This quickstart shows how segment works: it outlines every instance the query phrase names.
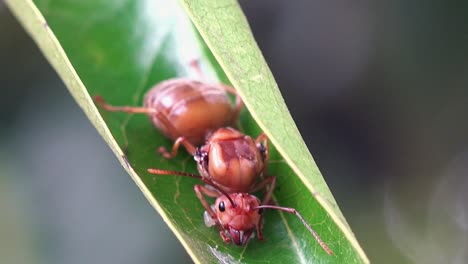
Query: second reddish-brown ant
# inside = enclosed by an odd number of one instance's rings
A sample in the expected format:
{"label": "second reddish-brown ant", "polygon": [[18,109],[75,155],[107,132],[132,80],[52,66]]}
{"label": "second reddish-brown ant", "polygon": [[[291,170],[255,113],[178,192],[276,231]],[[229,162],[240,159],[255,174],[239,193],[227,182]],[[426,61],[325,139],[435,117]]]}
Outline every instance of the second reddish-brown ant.
{"label": "second reddish-brown ant", "polygon": [[[164,135],[173,140],[183,139],[179,144],[184,144],[189,152],[193,152],[195,150],[184,142],[197,146],[205,142],[206,135],[221,127],[231,126],[237,121],[243,105],[241,98],[237,94],[235,89],[230,86],[221,83],[215,84],[187,78],[174,78],[162,82],[154,86],[145,94],[143,107],[127,106],[115,106],[107,104],[101,96],[95,96],[94,99],[100,106],[109,111],[115,112],[138,113],[146,114],[152,122]],[[202,76],[197,60],[193,60],[190,65]],[[226,91],[236,96],[235,105],[232,105]]]}

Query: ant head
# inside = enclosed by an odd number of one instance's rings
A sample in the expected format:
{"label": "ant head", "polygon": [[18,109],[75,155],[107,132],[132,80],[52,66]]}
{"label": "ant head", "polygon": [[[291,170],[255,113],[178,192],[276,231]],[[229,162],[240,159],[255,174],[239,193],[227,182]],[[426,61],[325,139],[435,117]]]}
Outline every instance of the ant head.
{"label": "ant head", "polygon": [[245,193],[232,193],[228,195],[234,202],[235,206],[233,206],[228,197],[225,195],[218,197],[213,208],[216,213],[218,219],[224,230],[221,236],[231,241],[235,244],[240,246],[245,245],[252,236],[253,232],[260,222],[261,210],[256,208],[261,204],[258,198],[252,195]]}

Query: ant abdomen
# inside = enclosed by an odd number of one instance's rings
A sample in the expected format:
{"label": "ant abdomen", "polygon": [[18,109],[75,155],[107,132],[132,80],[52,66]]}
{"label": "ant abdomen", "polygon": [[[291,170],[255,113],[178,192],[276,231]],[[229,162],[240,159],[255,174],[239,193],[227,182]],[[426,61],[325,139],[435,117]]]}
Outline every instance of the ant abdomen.
{"label": "ant abdomen", "polygon": [[176,141],[178,136],[183,135],[187,141],[195,145],[201,145],[205,140],[205,135],[218,128],[230,125],[232,122],[235,114],[235,110],[229,98],[224,90],[212,84],[184,78],[178,78],[165,81],[158,84],[148,91],[144,100],[144,107],[154,109],[165,116],[170,123],[176,130],[179,134],[175,135],[172,131],[158,115],[153,114],[149,114],[150,119],[157,128],[161,130],[164,135]]}

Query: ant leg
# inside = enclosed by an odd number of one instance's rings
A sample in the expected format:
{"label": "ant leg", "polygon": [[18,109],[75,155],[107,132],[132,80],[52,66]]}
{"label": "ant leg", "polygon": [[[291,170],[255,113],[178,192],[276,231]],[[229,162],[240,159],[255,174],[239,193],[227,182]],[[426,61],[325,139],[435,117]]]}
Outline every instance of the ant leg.
{"label": "ant leg", "polygon": [[236,97],[235,110],[235,111],[231,120],[231,125],[234,125],[239,119],[241,111],[243,107],[243,102],[240,96],[236,94],[235,97]]}
{"label": "ant leg", "polygon": [[[265,190],[265,196],[263,201],[262,204],[267,204],[271,202],[271,198],[275,187],[276,185],[276,176],[268,176],[268,177],[260,182],[256,185],[250,190],[249,189],[249,193],[253,193],[263,189]],[[267,187],[268,183],[269,185],[267,189]]]}
{"label": "ant leg", "polygon": [[236,90],[232,87],[228,85],[220,83],[219,86],[220,87],[227,92],[235,96],[235,110],[230,123],[231,123],[232,127],[238,120],[240,115],[240,113],[243,107],[243,103],[242,99],[238,94]]}
{"label": "ant leg", "polygon": [[[255,192],[261,189],[265,189],[265,193],[266,193],[262,202],[262,205],[266,205],[271,203],[271,200],[274,189],[276,185],[276,176],[269,176],[254,187],[252,188],[251,192]],[[264,214],[262,213],[256,226],[258,240],[262,240],[264,239],[262,231],[263,225],[263,216]],[[270,185],[268,189],[265,187],[269,184]]]}
{"label": "ant leg", "polygon": [[205,80],[205,77],[202,71],[200,66],[200,62],[199,59],[194,59],[189,62],[191,63],[189,63],[191,67],[195,70],[197,75],[198,75],[198,78],[203,80],[204,78]]}
{"label": "ant leg", "polygon": [[260,205],[262,206],[257,206],[256,209],[263,209],[261,208],[269,209],[273,209],[283,211],[292,214],[296,215],[306,227],[314,237],[316,240],[320,245],[329,255],[333,255],[333,253],[323,241],[320,237],[313,229],[310,225],[297,210],[293,208],[283,207],[271,205]]}
{"label": "ant leg", "polygon": [[97,103],[103,108],[108,111],[115,112],[137,113],[152,114],[156,113],[157,112],[155,109],[146,107],[142,107],[122,106],[113,106],[105,102],[105,101],[102,96],[93,96],[94,101]]}
{"label": "ant leg", "polygon": [[180,134],[177,130],[167,118],[164,114],[160,112],[156,112],[155,115],[158,120],[162,123],[167,130],[170,135],[171,138],[176,138],[176,140],[173,146],[171,154],[171,156],[164,147],[160,147],[158,150],[159,153],[163,154],[164,157],[168,159],[175,157],[176,154],[180,144],[182,144],[186,149],[192,156],[195,154],[195,150],[196,150],[195,146],[186,140],[186,138],[180,136]]}
{"label": "ant leg", "polygon": [[268,138],[266,134],[265,133],[261,133],[255,140],[256,145],[257,143],[257,147],[264,155],[264,160],[263,175],[266,176],[267,174],[269,161],[270,155],[269,147],[268,142]]}
{"label": "ant leg", "polygon": [[[254,192],[264,188],[264,193],[265,197],[264,199],[264,203],[271,203],[271,196],[276,184],[276,176],[267,177],[270,154],[267,135],[265,133],[261,133],[255,140],[257,147],[262,154],[263,158],[263,169],[261,177],[265,179],[254,188]],[[270,185],[269,189],[266,188],[267,184],[271,184]]]}
{"label": "ant leg", "polygon": [[175,157],[177,155],[180,145],[183,144],[184,146],[191,155],[193,155],[195,152],[195,148],[191,143],[187,142],[186,138],[184,137],[178,137],[174,143],[171,153],[170,154],[164,146],[159,147],[158,149],[158,153],[160,153],[163,157],[167,159],[171,159]]}
{"label": "ant leg", "polygon": [[218,191],[209,189],[204,186],[198,184],[194,186],[194,190],[198,198],[214,222],[215,223],[220,235],[222,238],[224,242],[228,243],[230,242],[230,238],[225,234],[224,229],[218,219],[215,212],[213,210],[210,205],[206,200],[203,195],[205,195],[211,197],[218,197],[222,195]]}
{"label": "ant leg", "polygon": [[276,186],[276,176],[271,176],[264,181],[268,181],[266,180],[271,179],[271,182],[269,187],[268,190],[267,190],[262,203],[264,204],[268,204],[272,201],[271,200],[275,186]]}
{"label": "ant leg", "polygon": [[[194,189],[198,197],[198,193],[203,194],[209,197],[216,198],[222,195],[220,192],[214,189],[207,188],[206,186],[200,185],[196,184],[198,185],[195,185]],[[204,206],[207,205],[208,205],[210,209],[211,211],[211,208],[203,197],[202,195],[202,199],[203,198],[201,201]],[[206,204],[204,203],[205,201],[206,203]],[[200,197],[199,198],[200,200]]]}
{"label": "ant leg", "polygon": [[[147,171],[148,172],[152,174],[161,175],[173,175],[189,177],[200,179],[202,181],[206,184],[211,186],[216,190],[214,190],[217,195],[212,197],[217,197],[223,195],[229,200],[233,207],[236,207],[236,205],[232,199],[227,192],[210,180],[205,177],[196,174],[177,171],[167,170],[158,169],[152,168],[148,168]],[[207,188],[202,186],[204,188],[208,190],[211,190]],[[214,192],[211,192],[212,195]]]}
{"label": "ant leg", "polygon": [[[156,112],[156,109],[147,107],[143,107],[121,106],[114,106],[107,103],[105,101],[102,96],[97,95],[93,97],[93,101],[97,104],[107,111],[116,112],[124,112],[132,114],[145,114],[150,115],[150,116]],[[124,133],[124,139],[125,145],[123,148],[125,155],[128,155],[128,144],[127,135],[124,127],[126,126],[128,119],[122,124],[121,125],[121,129]]]}
{"label": "ant leg", "polygon": [[[163,113],[160,112],[153,108],[147,107],[142,107],[120,106],[112,106],[105,102],[102,96],[95,96],[94,99],[96,103],[97,103],[107,111],[118,112],[137,113],[154,114],[159,121],[165,126],[169,133],[171,137],[176,138],[180,136],[176,129]],[[184,143],[188,150],[192,148]]]}
{"label": "ant leg", "polygon": [[94,99],[101,107],[108,111],[117,112],[117,111],[131,113],[137,113],[154,114],[159,120],[166,128],[169,132],[172,137],[177,139],[173,146],[172,153],[169,155],[164,147],[160,147],[158,151],[159,153],[163,154],[164,157],[168,159],[175,157],[180,144],[184,145],[184,146],[192,156],[195,152],[195,147],[183,137],[179,137],[179,134],[174,126],[170,122],[164,114],[160,112],[153,108],[143,107],[117,106],[108,105],[101,96],[95,96]]}
{"label": "ant leg", "polygon": [[263,220],[262,222],[263,217],[261,217],[259,221],[256,225],[257,235],[257,239],[260,240],[264,240],[263,231],[262,232],[263,226]]}
{"label": "ant leg", "polygon": [[[220,82],[219,87],[235,96],[236,99],[235,104],[235,110],[231,120],[230,125],[232,126],[236,123],[239,118],[240,113],[243,107],[243,102],[241,98],[233,87],[221,83]],[[194,68],[197,73],[198,77],[201,79],[205,79],[205,77],[202,71],[200,66],[199,59],[194,59],[190,62],[190,66]]]}
{"label": "ant leg", "polygon": [[[276,185],[276,176],[269,176],[254,187],[249,191],[251,192],[255,192],[261,189],[265,189],[265,196],[262,202],[262,205],[270,204],[273,191]],[[263,225],[263,212],[260,216],[259,220],[256,225],[257,234],[258,240],[262,240],[264,239],[262,231]],[[268,189],[266,188],[268,184],[270,185]]]}

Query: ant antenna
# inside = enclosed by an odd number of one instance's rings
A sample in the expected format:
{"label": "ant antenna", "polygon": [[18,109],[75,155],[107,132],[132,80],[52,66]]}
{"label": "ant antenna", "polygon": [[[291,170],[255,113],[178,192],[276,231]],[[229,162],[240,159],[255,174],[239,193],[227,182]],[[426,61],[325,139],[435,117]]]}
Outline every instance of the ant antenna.
{"label": "ant antenna", "polygon": [[220,192],[228,198],[233,207],[236,207],[236,205],[232,199],[226,191],[225,191],[220,187],[215,184],[211,181],[206,179],[201,176],[196,174],[183,172],[177,171],[165,170],[148,168],[147,171],[152,174],[163,175],[173,175],[189,177],[196,178],[201,180],[205,183],[211,186]]}
{"label": "ant antenna", "polygon": [[320,245],[329,255],[333,255],[333,253],[323,241],[320,237],[312,228],[297,210],[293,208],[282,207],[278,206],[270,205],[260,205],[253,208],[256,209],[263,209],[261,208],[268,209],[273,209],[283,211],[291,214],[295,214],[302,222],[314,237],[316,240]]}

